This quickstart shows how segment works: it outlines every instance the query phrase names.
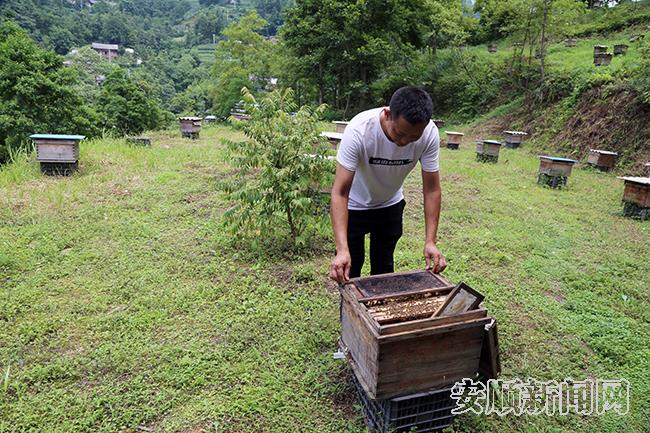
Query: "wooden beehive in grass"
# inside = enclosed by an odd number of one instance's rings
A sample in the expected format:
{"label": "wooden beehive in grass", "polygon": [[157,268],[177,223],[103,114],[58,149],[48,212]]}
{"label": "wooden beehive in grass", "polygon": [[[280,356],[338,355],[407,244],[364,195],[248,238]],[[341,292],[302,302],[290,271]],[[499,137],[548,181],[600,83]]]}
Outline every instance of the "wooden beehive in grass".
{"label": "wooden beehive in grass", "polygon": [[564,40],[564,43],[565,47],[570,47],[568,48],[575,47],[577,44],[577,40],[572,38],[568,38]]}
{"label": "wooden beehive in grass", "polygon": [[571,159],[558,157],[546,156],[539,156],[540,160],[540,165],[538,173],[538,183],[553,188],[560,188],[567,185],[568,179],[571,174],[573,166],[577,161]]}
{"label": "wooden beehive in grass", "polygon": [[341,141],[343,137],[343,133],[338,132],[334,132],[326,131],[319,134],[324,137],[329,141],[332,146],[333,149],[337,149],[337,148]]}
{"label": "wooden beehive in grass", "polygon": [[446,132],[447,140],[447,148],[457,150],[462,142],[465,133],[452,131],[448,131]]}
{"label": "wooden beehive in grass", "polygon": [[477,161],[482,162],[490,162],[494,163],[498,162],[498,159],[502,143],[496,140],[476,140],[476,155]]}
{"label": "wooden beehive in grass", "polygon": [[608,47],[609,46],[601,45],[594,45],[594,57],[599,54],[603,54],[607,53]]}
{"label": "wooden beehive in grass", "polygon": [[624,180],[625,186],[623,194],[624,211],[624,215],[628,217],[638,218],[642,220],[642,221],[650,219],[650,177],[620,177],[618,178]]}
{"label": "wooden beehive in grass", "polygon": [[140,146],[151,146],[151,139],[150,137],[142,136],[127,136],[126,139],[127,143]]}
{"label": "wooden beehive in grass", "polygon": [[594,56],[594,65],[597,66],[606,66],[610,65],[613,57],[613,54],[609,53],[603,53]]}
{"label": "wooden beehive in grass", "polygon": [[[409,394],[451,384],[463,378],[475,378],[480,370],[485,371],[486,377],[496,377],[500,370],[495,322],[478,304],[482,298],[472,297],[473,293],[463,292],[459,286],[455,287],[442,277],[429,271],[387,274],[354,279],[340,288],[341,300],[341,342],[356,377],[371,399],[382,399]],[[447,310],[449,315],[436,315],[441,309]],[[457,308],[459,303],[471,309],[467,311]],[[484,348],[484,343],[493,342],[490,348]],[[450,299],[452,292],[458,295]]]}
{"label": "wooden beehive in grass", "polygon": [[614,167],[618,153],[604,150],[590,149],[588,156],[587,164],[600,170],[601,171],[609,171]]}
{"label": "wooden beehive in grass", "polygon": [[497,51],[497,45],[495,44],[490,44],[489,43],[488,48],[489,53],[496,53]]}
{"label": "wooden beehive in grass", "polygon": [[434,119],[433,121],[436,126],[436,127],[440,128],[444,127],[445,123],[445,121],[441,119]]}
{"label": "wooden beehive in grass", "polygon": [[618,44],[614,45],[614,55],[624,55],[626,54],[629,47],[629,45],[625,44]]}
{"label": "wooden beehive in grass", "polygon": [[251,119],[251,117],[250,115],[243,112],[232,111],[230,114],[230,116],[234,119],[238,121],[247,121]]}
{"label": "wooden beehive in grass", "polygon": [[201,130],[202,122],[202,118],[189,116],[187,117],[179,117],[180,127],[181,133],[183,138],[198,139]]}
{"label": "wooden beehive in grass", "polygon": [[599,66],[606,66],[610,64],[613,56],[613,54],[607,52],[609,46],[601,45],[594,45],[594,65]]}
{"label": "wooden beehive in grass", "polygon": [[335,132],[340,133],[342,134],[345,130],[349,122],[343,121],[334,121],[331,123],[334,123],[336,128]]}
{"label": "wooden beehive in grass", "polygon": [[79,153],[79,144],[81,140],[85,139],[85,136],[79,135],[39,134],[34,134],[30,136],[35,145],[37,154],[37,160],[39,161],[41,170],[44,174],[55,175],[70,175],[78,169]]}
{"label": "wooden beehive in grass", "polygon": [[505,145],[507,148],[514,149],[519,147],[523,141],[524,137],[528,135],[526,132],[518,131],[504,131]]}

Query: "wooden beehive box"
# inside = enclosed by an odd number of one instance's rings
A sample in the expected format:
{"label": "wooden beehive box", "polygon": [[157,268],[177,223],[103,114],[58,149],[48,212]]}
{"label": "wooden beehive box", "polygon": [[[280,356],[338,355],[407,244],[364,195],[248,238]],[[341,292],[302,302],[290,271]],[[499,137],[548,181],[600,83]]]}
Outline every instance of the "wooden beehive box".
{"label": "wooden beehive box", "polygon": [[601,45],[595,45],[594,48],[594,56],[598,56],[596,55],[607,53],[608,47],[609,46]]}
{"label": "wooden beehive box", "polygon": [[629,47],[629,45],[625,44],[617,44],[615,45],[614,46],[614,55],[625,55]]}
{"label": "wooden beehive box", "polygon": [[613,57],[613,54],[609,53],[602,53],[594,56],[594,64],[597,66],[605,66],[610,65]]}
{"label": "wooden beehive box", "polygon": [[497,52],[497,48],[496,44],[489,44],[488,47],[488,51],[491,53],[495,53]]}
{"label": "wooden beehive box", "polygon": [[345,130],[349,122],[343,121],[333,121],[334,125],[335,123],[336,131],[337,133],[341,133],[342,134]]}
{"label": "wooden beehive box", "polygon": [[340,143],[343,137],[343,133],[326,131],[319,134],[322,136],[326,138],[331,144],[333,149],[337,149],[337,147]]}
{"label": "wooden beehive box", "polygon": [[[341,287],[341,343],[347,351],[347,356],[355,375],[369,396],[374,399],[383,399],[413,393],[451,384],[463,378],[472,378],[477,376],[481,364],[498,366],[498,348],[494,347],[487,351],[497,358],[481,362],[484,338],[494,322],[485,309],[480,308],[456,315],[441,317],[431,317],[443,304],[454,287],[444,278],[429,271],[389,274],[354,279]],[[500,367],[490,373],[496,376]]]}
{"label": "wooden beehive box", "polygon": [[587,162],[588,164],[597,168],[603,171],[607,171],[613,168],[615,164],[618,153],[609,151],[594,149],[590,149]]}
{"label": "wooden beehive box", "polygon": [[435,125],[439,128],[440,128],[444,127],[445,123],[445,121],[441,119],[434,119],[433,121]]}
{"label": "wooden beehive box", "polygon": [[476,153],[482,155],[494,156],[498,157],[502,143],[498,141],[494,140],[477,140]]}
{"label": "wooden beehive box", "polygon": [[151,146],[151,139],[150,137],[142,136],[127,136],[126,139],[127,143],[136,145],[145,146]]}
{"label": "wooden beehive box", "polygon": [[202,122],[202,118],[198,117],[179,117],[180,129],[183,137],[197,138],[201,130]]}
{"label": "wooden beehive box", "polygon": [[79,159],[79,142],[85,138],[85,136],[79,135],[40,134],[34,134],[29,137],[35,142],[37,154],[37,160],[41,162],[60,163],[76,163]]}
{"label": "wooden beehive box", "polygon": [[520,146],[524,138],[524,137],[528,135],[526,132],[520,131],[504,131],[505,141],[506,147],[511,148],[516,148]]}
{"label": "wooden beehive box", "polygon": [[237,112],[231,112],[231,117],[236,120],[239,121],[247,121],[251,119],[251,117],[249,114]]}
{"label": "wooden beehive box", "polygon": [[623,201],[627,203],[633,203],[642,208],[650,208],[650,177],[618,177],[625,181],[625,187],[623,195]]}
{"label": "wooden beehive box", "polygon": [[540,162],[539,173],[542,174],[553,177],[557,176],[566,177],[570,177],[573,166],[577,161],[565,158],[558,157],[544,156],[539,156]]}
{"label": "wooden beehive box", "polygon": [[450,144],[456,144],[460,145],[462,142],[465,133],[452,131],[448,131],[446,132],[447,138],[447,143]]}

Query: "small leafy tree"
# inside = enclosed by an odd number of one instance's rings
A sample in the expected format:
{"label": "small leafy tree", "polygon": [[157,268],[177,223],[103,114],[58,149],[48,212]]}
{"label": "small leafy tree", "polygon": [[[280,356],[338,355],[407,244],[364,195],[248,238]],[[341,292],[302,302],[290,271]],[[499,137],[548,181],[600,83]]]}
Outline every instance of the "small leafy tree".
{"label": "small leafy tree", "polygon": [[218,43],[215,52],[216,61],[213,67],[213,73],[215,80],[212,95],[214,102],[214,115],[227,116],[232,108],[240,99],[240,91],[243,87],[252,88],[270,77],[270,68],[269,64],[272,50],[272,44],[257,32],[266,27],[268,23],[257,15],[256,11],[253,10],[238,21],[231,24],[223,31],[224,39]]}
{"label": "small leafy tree", "polygon": [[63,66],[61,57],[53,52],[41,49],[22,29],[12,22],[0,23],[0,163],[8,159],[10,152],[19,147],[28,140],[29,135],[35,133],[72,133],[90,136],[98,133],[95,123],[95,114],[74,91],[76,80],[74,71]]}
{"label": "small leafy tree", "polygon": [[328,174],[332,173],[333,163],[326,158],[327,144],[317,128],[318,119],[325,109],[324,104],[313,110],[306,106],[298,108],[294,101],[292,89],[273,91],[258,102],[245,87],[242,92],[246,108],[251,117],[250,121],[239,123],[248,140],[241,142],[227,142],[232,163],[237,170],[236,176],[225,185],[228,198],[234,201],[234,206],[225,213],[226,222],[233,232],[244,236],[254,244],[258,244],[261,234],[272,238],[289,236],[293,247],[306,245],[313,231],[315,219],[324,215],[318,211],[319,201],[319,190],[330,180]]}
{"label": "small leafy tree", "polygon": [[103,76],[105,78],[113,71],[119,68],[115,63],[110,62],[99,54],[89,46],[81,47],[75,54],[67,56],[68,60],[72,61],[71,69],[76,71],[78,80],[74,88],[77,94],[82,96],[89,105],[95,105],[101,93],[101,88],[96,81],[98,76]]}
{"label": "small leafy tree", "polygon": [[151,89],[147,83],[131,79],[123,69],[117,69],[107,76],[98,101],[98,110],[104,127],[122,134],[136,134],[161,127],[165,121],[166,116],[156,100],[151,95]]}

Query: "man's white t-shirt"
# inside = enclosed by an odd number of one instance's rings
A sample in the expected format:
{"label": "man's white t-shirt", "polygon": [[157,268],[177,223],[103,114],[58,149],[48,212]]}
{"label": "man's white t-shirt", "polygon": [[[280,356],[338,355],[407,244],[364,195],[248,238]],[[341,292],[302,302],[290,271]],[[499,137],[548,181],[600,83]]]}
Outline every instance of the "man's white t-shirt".
{"label": "man's white t-shirt", "polygon": [[380,116],[384,108],[377,108],[359,113],[347,125],[337,153],[337,162],[347,170],[355,172],[349,196],[348,210],[362,210],[384,208],[400,202],[404,198],[402,186],[406,177],[419,160],[423,171],[434,172],[439,171],[439,133],[435,124],[430,120],[420,139],[401,147],[389,140],[380,125]]}

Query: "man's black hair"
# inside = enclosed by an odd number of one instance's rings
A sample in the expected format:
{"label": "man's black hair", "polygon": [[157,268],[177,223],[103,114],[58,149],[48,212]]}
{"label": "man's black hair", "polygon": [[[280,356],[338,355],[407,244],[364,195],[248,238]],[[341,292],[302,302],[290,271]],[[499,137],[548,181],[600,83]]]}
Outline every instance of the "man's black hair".
{"label": "man's black hair", "polygon": [[405,86],[395,91],[391,98],[389,105],[392,119],[396,120],[401,116],[405,118],[409,123],[414,125],[429,121],[432,117],[433,105],[432,101],[428,93],[424,90],[420,88],[412,86]]}

